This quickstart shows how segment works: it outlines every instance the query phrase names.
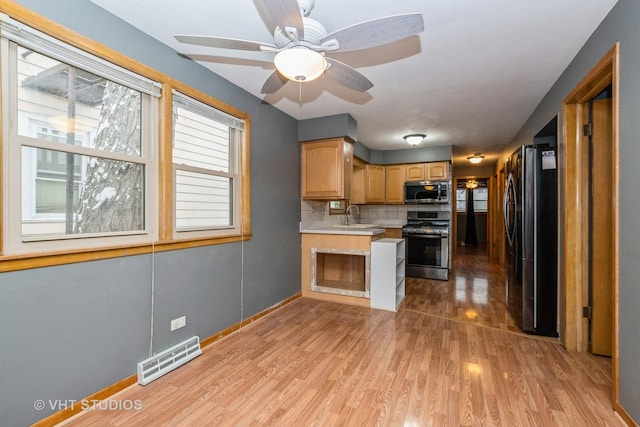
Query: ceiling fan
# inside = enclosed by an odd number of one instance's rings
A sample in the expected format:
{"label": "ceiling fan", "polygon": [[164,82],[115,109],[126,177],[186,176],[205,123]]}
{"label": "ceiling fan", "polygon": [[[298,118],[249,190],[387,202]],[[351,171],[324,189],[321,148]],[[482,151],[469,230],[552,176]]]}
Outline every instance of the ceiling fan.
{"label": "ceiling fan", "polygon": [[263,94],[274,94],[289,81],[306,82],[313,80],[323,75],[346,87],[363,93],[373,87],[373,83],[358,71],[346,64],[326,56],[325,53],[338,51],[343,52],[359,50],[379,46],[401,40],[417,34],[425,30],[422,13],[413,13],[389,16],[358,23],[328,34],[322,23],[308,17],[316,0],[254,0],[257,7],[262,11],[268,26],[273,29],[274,39],[273,43],[268,43],[221,37],[177,34],[173,36],[181,43],[219,48],[275,53],[274,64],[276,69],[266,80],[261,90]]}

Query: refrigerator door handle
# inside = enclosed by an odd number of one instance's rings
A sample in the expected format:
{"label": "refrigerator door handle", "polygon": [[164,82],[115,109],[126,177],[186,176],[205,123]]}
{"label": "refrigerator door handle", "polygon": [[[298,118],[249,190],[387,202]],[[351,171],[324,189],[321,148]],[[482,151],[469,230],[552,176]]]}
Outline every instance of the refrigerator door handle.
{"label": "refrigerator door handle", "polygon": [[512,174],[509,173],[505,190],[503,208],[504,224],[507,237],[510,246],[512,247],[515,236],[515,222],[511,228],[510,226],[510,220],[512,219],[509,213],[509,205],[515,204],[515,186]]}

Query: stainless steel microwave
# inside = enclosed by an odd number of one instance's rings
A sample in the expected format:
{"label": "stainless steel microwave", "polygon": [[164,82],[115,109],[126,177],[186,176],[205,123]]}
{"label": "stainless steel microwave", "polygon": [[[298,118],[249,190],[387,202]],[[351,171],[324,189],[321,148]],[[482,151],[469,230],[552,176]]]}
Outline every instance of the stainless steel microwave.
{"label": "stainless steel microwave", "polygon": [[450,181],[407,181],[404,186],[405,190],[405,203],[411,204],[428,203],[449,203],[450,199]]}

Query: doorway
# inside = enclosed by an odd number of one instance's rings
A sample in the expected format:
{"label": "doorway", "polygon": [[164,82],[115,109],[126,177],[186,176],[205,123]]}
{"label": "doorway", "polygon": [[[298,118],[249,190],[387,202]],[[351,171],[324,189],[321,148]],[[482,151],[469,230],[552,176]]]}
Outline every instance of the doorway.
{"label": "doorway", "polygon": [[[592,350],[591,333],[593,310],[589,303],[596,299],[611,310],[612,326],[604,328],[611,332],[612,380],[613,405],[616,410],[621,409],[619,399],[619,371],[617,334],[618,316],[617,308],[618,292],[619,227],[618,222],[619,191],[618,186],[618,152],[619,46],[618,42],[583,79],[563,101],[563,129],[562,188],[561,197],[563,209],[561,220],[562,248],[562,309],[563,317],[562,342],[568,350],[583,352]],[[603,131],[605,139],[596,136],[595,141],[588,128],[590,104],[596,106],[592,113],[610,116],[610,129]],[[609,283],[610,297],[593,295],[598,290],[590,288],[589,281]],[[607,88],[611,95],[608,106],[591,103]],[[591,268],[592,262],[605,264],[604,268]],[[591,178],[596,186],[587,185]],[[601,212],[606,219],[600,224]],[[606,197],[598,194],[606,190]],[[604,257],[599,261],[595,261],[598,256]],[[604,239],[604,244],[599,242],[600,237]],[[595,253],[602,248],[602,254]],[[605,190],[604,183],[608,181]],[[593,151],[588,148],[592,145]]]}
{"label": "doorway", "polygon": [[491,229],[489,219],[490,202],[488,180],[487,178],[459,178],[456,182],[456,245],[458,249],[457,253],[487,254],[488,243],[491,237],[490,233]]}

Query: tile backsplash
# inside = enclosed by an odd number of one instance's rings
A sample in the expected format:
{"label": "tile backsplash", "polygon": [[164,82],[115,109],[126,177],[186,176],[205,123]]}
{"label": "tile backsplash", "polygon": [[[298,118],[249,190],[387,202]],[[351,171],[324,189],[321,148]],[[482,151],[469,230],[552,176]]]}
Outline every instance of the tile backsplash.
{"label": "tile backsplash", "polygon": [[[396,222],[400,224],[406,223],[407,215],[407,211],[446,211],[450,210],[450,205],[424,204],[419,205],[357,205],[360,213],[358,215],[354,209],[352,217],[355,222],[364,222],[369,223],[375,220],[384,220],[380,222]],[[301,219],[303,223],[321,222],[328,223],[340,223],[344,219],[344,215],[329,215],[329,203],[326,201],[302,200],[301,205]]]}

